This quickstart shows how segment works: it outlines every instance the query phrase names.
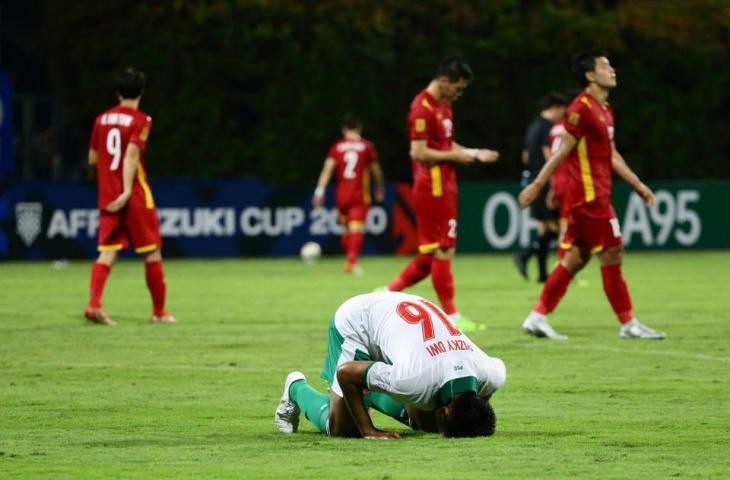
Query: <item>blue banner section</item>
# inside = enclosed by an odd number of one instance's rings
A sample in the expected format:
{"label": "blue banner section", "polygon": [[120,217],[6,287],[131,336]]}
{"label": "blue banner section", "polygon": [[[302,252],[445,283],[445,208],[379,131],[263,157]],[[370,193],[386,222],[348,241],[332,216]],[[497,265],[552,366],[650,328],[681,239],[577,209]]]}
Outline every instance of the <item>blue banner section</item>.
{"label": "blue banner section", "polygon": [[15,170],[15,160],[13,146],[13,91],[9,76],[3,72],[0,72],[0,177],[5,176],[11,176]]}
{"label": "blue banner section", "polygon": [[[328,191],[326,207],[314,209],[311,205],[311,189],[273,187],[258,181],[232,180],[176,180],[152,181],[152,188],[158,210],[165,256],[223,257],[273,255],[296,255],[306,241],[317,241],[325,253],[340,253],[339,237],[343,227],[337,223],[337,213],[333,206],[333,191]],[[92,183],[74,182],[25,182],[14,185],[0,197],[0,259],[92,258],[96,255],[98,220],[96,189]],[[412,220],[402,228],[391,229],[389,212],[408,199],[399,199],[395,188],[389,188],[383,205],[375,205],[370,208],[363,253],[397,252],[408,241],[413,241],[413,236],[394,232],[413,230]]]}

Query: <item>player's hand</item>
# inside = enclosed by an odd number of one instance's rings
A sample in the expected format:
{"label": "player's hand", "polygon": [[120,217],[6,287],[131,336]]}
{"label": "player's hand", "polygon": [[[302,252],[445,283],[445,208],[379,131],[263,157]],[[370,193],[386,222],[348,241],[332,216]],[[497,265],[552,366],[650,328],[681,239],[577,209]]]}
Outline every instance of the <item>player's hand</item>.
{"label": "player's hand", "polygon": [[314,195],[312,199],[312,203],[314,207],[322,207],[324,203],[324,196],[322,195]]}
{"label": "player's hand", "polygon": [[532,204],[539,195],[540,191],[542,187],[534,182],[532,182],[523,189],[520,193],[518,197],[518,201],[521,208],[525,208]]}
{"label": "player's hand", "polygon": [[383,188],[377,188],[375,191],[374,197],[375,199],[378,203],[382,203],[383,202],[385,197],[385,193]]}
{"label": "player's hand", "polygon": [[636,191],[641,198],[642,198],[644,202],[647,207],[652,207],[655,202],[655,197],[652,190],[647,186],[642,183],[637,187]]}
{"label": "player's hand", "polygon": [[108,212],[113,213],[117,212],[123,208],[124,208],[128,201],[131,196],[131,192],[122,192],[118,197],[107,205],[105,209]]}
{"label": "player's hand", "polygon": [[476,158],[479,162],[484,163],[491,163],[496,162],[499,158],[499,152],[493,150],[485,149],[479,149]]}
{"label": "player's hand", "polygon": [[395,432],[383,431],[375,429],[364,433],[363,438],[370,440],[389,440],[400,439],[400,435]]}

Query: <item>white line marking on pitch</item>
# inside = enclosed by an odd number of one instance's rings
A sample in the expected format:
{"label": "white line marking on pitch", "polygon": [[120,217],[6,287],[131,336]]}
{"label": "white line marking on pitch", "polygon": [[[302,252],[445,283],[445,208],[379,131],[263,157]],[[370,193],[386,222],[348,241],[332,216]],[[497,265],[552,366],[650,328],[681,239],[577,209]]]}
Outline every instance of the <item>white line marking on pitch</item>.
{"label": "white line marking on pitch", "polygon": [[[686,358],[707,361],[714,361],[730,363],[730,357],[723,357],[710,355],[676,351],[632,350],[611,347],[597,346],[592,346],[572,345],[561,343],[559,348],[565,348],[577,350],[600,350],[614,353],[633,354],[656,356],[665,356]],[[534,343],[523,345],[527,348],[537,348],[541,345]]]}

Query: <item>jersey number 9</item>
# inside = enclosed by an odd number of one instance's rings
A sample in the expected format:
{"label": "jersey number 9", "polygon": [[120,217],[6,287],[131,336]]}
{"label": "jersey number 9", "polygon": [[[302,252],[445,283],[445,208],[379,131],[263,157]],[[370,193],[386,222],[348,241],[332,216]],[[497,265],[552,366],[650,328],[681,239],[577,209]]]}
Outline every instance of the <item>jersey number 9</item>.
{"label": "jersey number 9", "polygon": [[121,159],[122,155],[121,148],[121,134],[119,128],[113,128],[109,130],[106,140],[106,146],[108,154],[112,157],[112,161],[110,165],[110,170],[114,171],[118,169]]}

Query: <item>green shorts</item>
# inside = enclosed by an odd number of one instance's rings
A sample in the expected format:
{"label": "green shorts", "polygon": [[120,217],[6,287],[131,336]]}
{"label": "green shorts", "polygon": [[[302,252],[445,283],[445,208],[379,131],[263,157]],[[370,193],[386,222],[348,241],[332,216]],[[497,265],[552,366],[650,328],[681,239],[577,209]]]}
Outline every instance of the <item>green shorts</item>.
{"label": "green shorts", "polygon": [[332,318],[329,323],[328,330],[327,351],[320,377],[326,381],[330,387],[333,385],[338,365],[354,360],[361,361],[372,361],[370,355],[365,351],[363,347],[351,339],[345,346],[346,340],[336,328],[334,318]]}

